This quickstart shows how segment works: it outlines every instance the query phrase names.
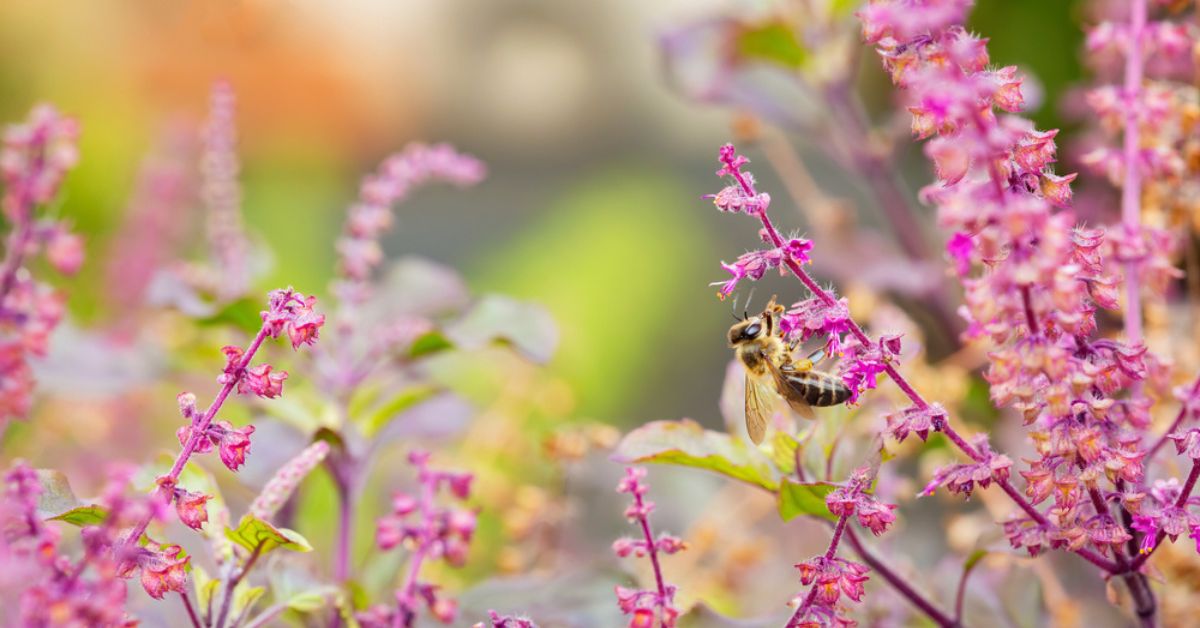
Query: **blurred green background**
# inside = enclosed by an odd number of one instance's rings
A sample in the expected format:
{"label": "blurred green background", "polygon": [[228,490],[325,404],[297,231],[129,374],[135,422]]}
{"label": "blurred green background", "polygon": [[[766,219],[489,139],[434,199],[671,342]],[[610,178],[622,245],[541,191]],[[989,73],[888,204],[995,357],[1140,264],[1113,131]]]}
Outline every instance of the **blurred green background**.
{"label": "blurred green background", "polygon": [[[426,189],[398,210],[399,223],[387,243],[389,255],[423,255],[460,268],[477,291],[499,291],[544,303],[562,327],[562,349],[554,367],[574,384],[580,415],[630,426],[652,419],[688,416],[715,425],[717,398],[728,354],[723,342],[730,307],[717,301],[707,283],[724,277],[718,264],[756,245],[754,227],[739,217],[718,215],[700,195],[715,191],[714,149],[729,138],[729,111],[685,101],[664,82],[655,34],[668,26],[741,6],[751,13],[769,4],[698,1],[433,0],[334,2],[326,0],[228,0],[158,3],[7,0],[0,5],[0,119],[17,120],[38,100],[50,101],[82,121],[82,163],[71,176],[63,211],[88,238],[91,259],[104,259],[123,220],[139,162],[168,124],[202,120],[213,80],[228,79],[237,91],[246,221],[276,257],[262,288],[288,284],[326,295],[334,258],[332,245],[360,176],[410,140],[448,141],[488,162],[491,175],[485,184],[469,190]],[[974,14],[974,27],[988,35],[995,63],[1022,65],[1045,93],[1034,115],[1042,127],[1061,123],[1053,104],[1080,75],[1078,18],[1074,2],[982,0]],[[73,312],[83,322],[106,318],[104,266],[91,264],[69,287]],[[861,83],[873,109],[883,110],[890,92],[869,56]],[[833,194],[855,195],[851,177],[832,177]],[[815,170],[823,169],[820,147],[800,145]],[[805,229],[798,213],[779,217],[787,228]],[[777,185],[763,165],[759,174],[767,186]]]}

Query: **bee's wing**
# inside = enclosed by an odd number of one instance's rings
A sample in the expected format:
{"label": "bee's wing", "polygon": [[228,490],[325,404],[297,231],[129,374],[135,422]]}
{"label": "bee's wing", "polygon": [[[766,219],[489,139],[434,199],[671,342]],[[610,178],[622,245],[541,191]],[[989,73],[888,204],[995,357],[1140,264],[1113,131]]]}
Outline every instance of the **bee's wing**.
{"label": "bee's wing", "polygon": [[747,372],[745,380],[745,416],[747,431],[752,442],[757,445],[763,441],[767,424],[774,411],[774,393],[765,387],[759,379]]}
{"label": "bee's wing", "polygon": [[784,371],[772,364],[770,369],[780,396],[786,401],[791,409],[804,419],[815,420],[816,416],[812,408],[804,398],[803,389],[796,386],[803,386],[802,382],[795,380]]}

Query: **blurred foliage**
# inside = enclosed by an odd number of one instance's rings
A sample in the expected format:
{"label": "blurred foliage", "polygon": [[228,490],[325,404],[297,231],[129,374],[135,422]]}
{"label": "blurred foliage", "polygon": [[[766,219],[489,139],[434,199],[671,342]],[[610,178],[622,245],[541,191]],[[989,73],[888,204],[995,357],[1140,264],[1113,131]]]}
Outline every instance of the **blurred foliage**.
{"label": "blurred foliage", "polygon": [[486,265],[472,273],[481,287],[543,302],[561,326],[561,348],[552,365],[573,382],[579,398],[579,413],[627,424],[639,422],[646,417],[630,416],[630,401],[651,392],[644,386],[655,380],[653,373],[686,358],[674,353],[679,335],[696,319],[679,306],[695,288],[688,281],[704,277],[697,273],[714,266],[704,230],[689,214],[704,210],[702,202],[678,184],[644,169],[611,172],[577,185],[549,209],[546,220],[527,229],[516,241],[490,253]]}

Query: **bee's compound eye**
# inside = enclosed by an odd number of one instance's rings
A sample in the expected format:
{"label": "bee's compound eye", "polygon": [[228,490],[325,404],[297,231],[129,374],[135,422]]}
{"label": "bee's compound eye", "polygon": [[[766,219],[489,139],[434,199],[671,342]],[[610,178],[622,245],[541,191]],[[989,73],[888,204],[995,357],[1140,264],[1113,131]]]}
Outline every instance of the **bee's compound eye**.
{"label": "bee's compound eye", "polygon": [[758,323],[754,323],[746,328],[744,331],[744,335],[751,338],[754,338],[758,336],[761,330],[761,325]]}

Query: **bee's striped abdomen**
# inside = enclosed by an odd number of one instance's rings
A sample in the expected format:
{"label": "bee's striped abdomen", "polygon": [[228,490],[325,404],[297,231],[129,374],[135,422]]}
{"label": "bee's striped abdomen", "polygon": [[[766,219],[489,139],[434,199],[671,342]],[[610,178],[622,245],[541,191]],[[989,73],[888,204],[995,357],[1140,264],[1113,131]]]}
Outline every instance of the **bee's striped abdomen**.
{"label": "bee's striped abdomen", "polygon": [[823,372],[815,371],[805,371],[790,374],[789,378],[790,382],[808,404],[815,407],[825,407],[838,405],[843,403],[850,397],[851,391],[840,378]]}

